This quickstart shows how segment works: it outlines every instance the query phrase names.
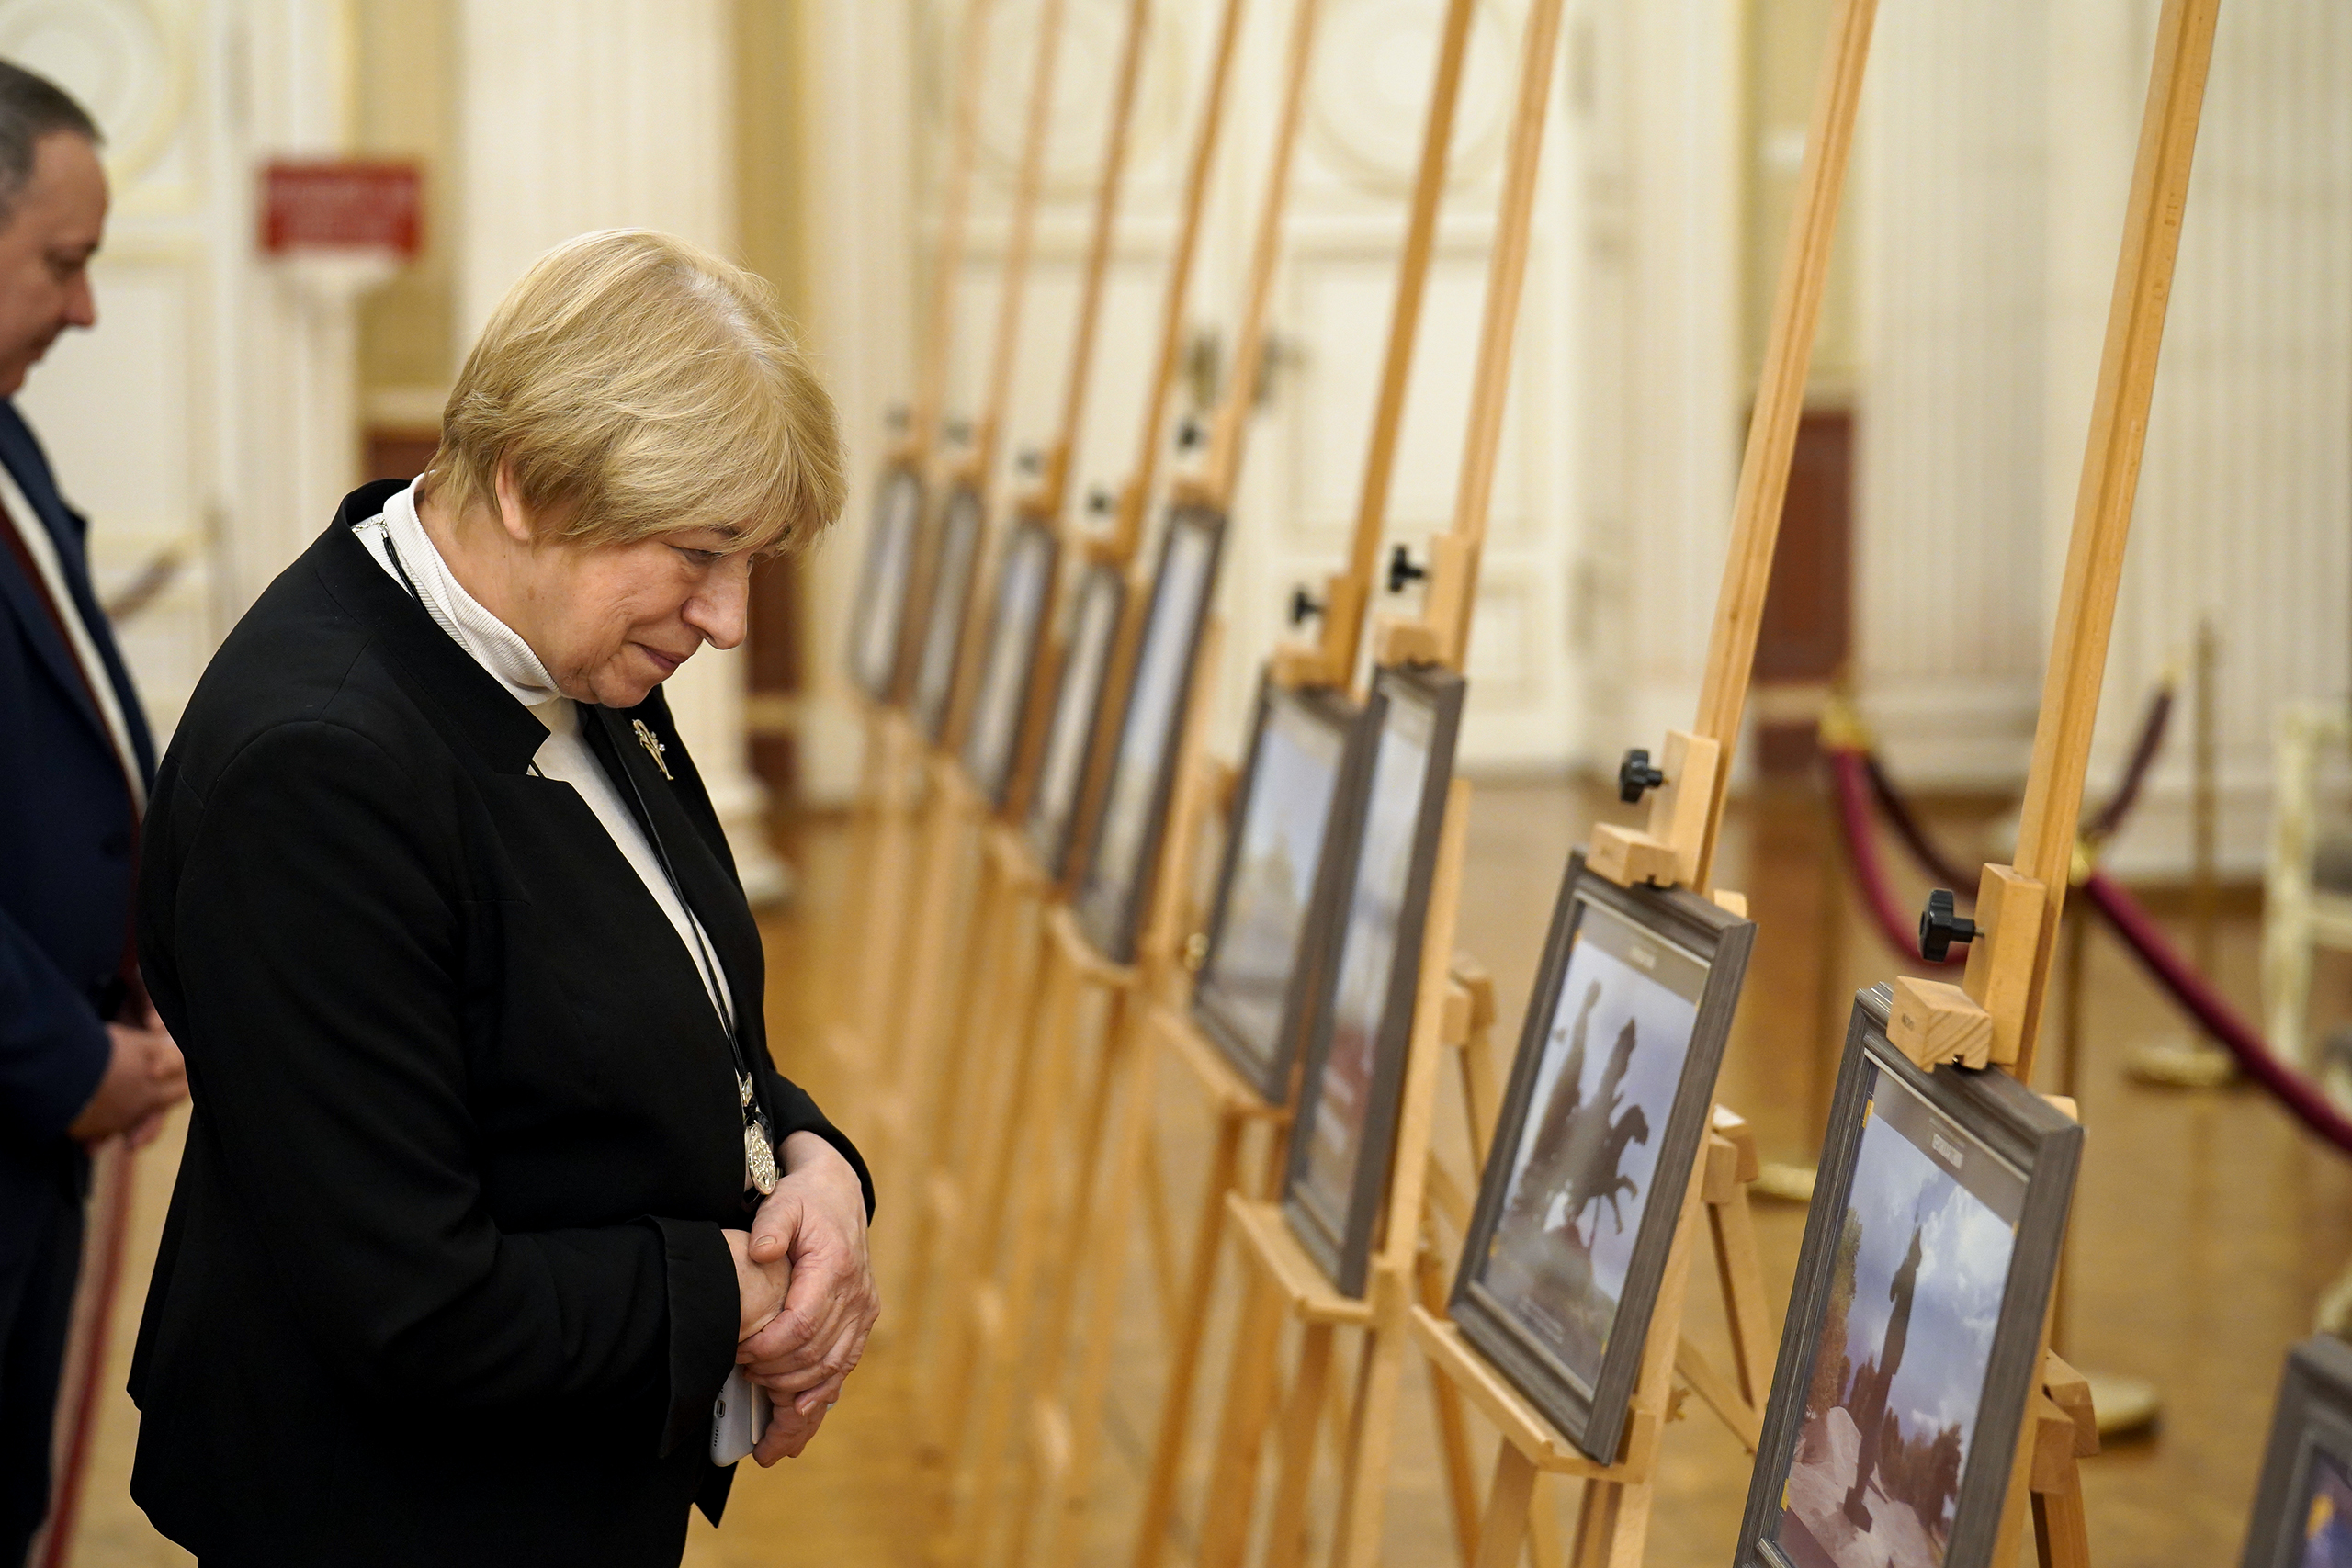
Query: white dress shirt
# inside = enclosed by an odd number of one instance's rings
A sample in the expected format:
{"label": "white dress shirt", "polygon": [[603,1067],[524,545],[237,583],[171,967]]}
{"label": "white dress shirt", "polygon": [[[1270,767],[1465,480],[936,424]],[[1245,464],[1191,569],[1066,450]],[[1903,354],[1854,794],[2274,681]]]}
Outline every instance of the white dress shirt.
{"label": "white dress shirt", "polygon": [[570,784],[590,808],[655,900],[689,953],[724,1026],[732,1029],[734,1006],[706,931],[672,886],[654,849],[581,733],[577,703],[562,694],[538,658],[524,639],[472,597],[452,573],[416,514],[413,484],[390,497],[381,513],[356,525],[354,531],[385,571],[414,593],[434,621],[513,697],[548,728],[549,736],[534,756],[533,766],[543,776]]}

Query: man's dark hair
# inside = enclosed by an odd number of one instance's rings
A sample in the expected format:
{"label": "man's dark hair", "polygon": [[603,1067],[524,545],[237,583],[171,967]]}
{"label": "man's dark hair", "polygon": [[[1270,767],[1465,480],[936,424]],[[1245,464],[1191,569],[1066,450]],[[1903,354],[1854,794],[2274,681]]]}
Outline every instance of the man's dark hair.
{"label": "man's dark hair", "polygon": [[80,135],[95,145],[103,144],[103,137],[92,117],[70,95],[44,77],[0,59],[0,227],[11,220],[17,200],[31,176],[37,144],[43,137],[62,131]]}

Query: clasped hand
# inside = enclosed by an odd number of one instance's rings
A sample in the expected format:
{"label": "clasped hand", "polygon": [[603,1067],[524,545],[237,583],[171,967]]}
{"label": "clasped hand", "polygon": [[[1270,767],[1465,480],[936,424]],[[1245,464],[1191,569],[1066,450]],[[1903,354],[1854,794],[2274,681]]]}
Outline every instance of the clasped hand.
{"label": "clasped hand", "polygon": [[880,1308],[868,1257],[863,1190],[854,1168],[829,1143],[810,1133],[795,1133],[781,1147],[785,1174],[757,1212],[750,1230],[725,1232],[737,1268],[741,1311],[737,1360],[772,1396],[770,1421],[752,1456],[763,1467],[805,1450],[859,1359]]}

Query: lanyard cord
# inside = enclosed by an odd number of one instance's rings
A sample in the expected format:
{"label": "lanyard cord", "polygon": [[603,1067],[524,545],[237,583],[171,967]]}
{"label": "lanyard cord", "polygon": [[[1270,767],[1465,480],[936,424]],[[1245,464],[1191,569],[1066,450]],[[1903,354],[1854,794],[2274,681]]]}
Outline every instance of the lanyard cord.
{"label": "lanyard cord", "polygon": [[[733,998],[721,964],[677,877],[665,844],[635,776],[623,760],[619,770],[637,806],[638,817],[653,849],[668,886],[685,918],[691,956],[699,977],[707,988],[719,1012],[739,1086],[747,1087],[752,1100],[742,1108],[746,1125],[755,1124],[772,1140],[771,1125],[764,1101],[763,1087],[751,1071],[741,1043]],[[380,529],[390,562],[409,595],[422,605],[422,596],[402,560],[397,541],[387,525]],[[529,765],[530,775],[545,779],[534,760]]]}

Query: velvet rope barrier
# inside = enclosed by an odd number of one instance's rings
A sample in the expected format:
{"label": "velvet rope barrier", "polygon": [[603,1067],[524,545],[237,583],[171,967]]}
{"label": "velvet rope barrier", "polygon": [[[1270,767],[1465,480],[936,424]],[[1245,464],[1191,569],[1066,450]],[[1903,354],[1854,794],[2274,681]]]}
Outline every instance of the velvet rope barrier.
{"label": "velvet rope barrier", "polygon": [[2083,886],[2091,901],[2159,985],[2235,1058],[2246,1074],[2267,1089],[2311,1131],[2344,1151],[2352,1152],[2352,1123],[2315,1085],[2278,1057],[2255,1030],[2213,988],[2210,982],[2177,953],[2145,909],[2106,874],[2093,870]]}
{"label": "velvet rope barrier", "polygon": [[[2263,1086],[2313,1134],[2346,1152],[2352,1152],[2352,1122],[2316,1086],[2277,1055],[2256,1030],[2174,949],[2143,907],[2110,877],[2094,868],[2082,886],[2088,899],[2154,980],[2199,1025],[2231,1054],[2248,1077]],[[1968,880],[1930,840],[1872,753],[1842,745],[1828,750],[1838,781],[1838,809],[1866,901],[1897,949],[1916,956],[1917,949],[1877,861],[1862,796],[1874,794],[1895,830],[1927,870],[1942,882],[1957,886]],[[2160,736],[2170,694],[2161,691],[2152,707],[2123,787],[2116,792],[2124,810],[2099,814],[2120,822],[2155,751],[2148,736]]]}
{"label": "velvet rope barrier", "polygon": [[[1964,953],[1938,964],[1920,954],[1915,926],[1898,901],[1887,875],[1871,829],[1870,802],[1875,764],[1868,753],[1838,746],[1827,750],[1834,783],[1837,813],[1849,861],[1863,901],[1884,939],[1910,962],[1942,968],[1964,964]],[[1923,863],[1934,853],[1931,844],[1904,834],[1916,854],[1924,849]],[[1900,834],[1907,818],[1890,816]],[[1936,874],[1957,885],[1962,879],[1937,870]]]}

